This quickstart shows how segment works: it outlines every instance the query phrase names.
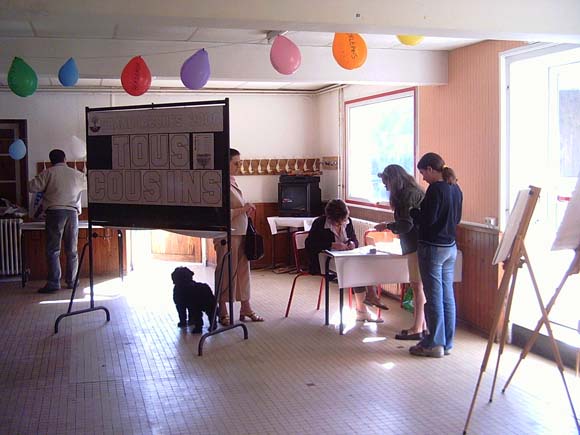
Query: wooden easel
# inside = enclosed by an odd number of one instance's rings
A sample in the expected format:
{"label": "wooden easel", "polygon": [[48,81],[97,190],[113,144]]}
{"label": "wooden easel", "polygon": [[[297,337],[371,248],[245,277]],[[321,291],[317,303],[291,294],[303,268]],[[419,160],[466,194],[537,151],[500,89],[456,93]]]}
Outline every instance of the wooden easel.
{"label": "wooden easel", "polygon": [[576,416],[564,375],[562,360],[548,320],[547,311],[543,303],[525,246],[524,241],[541,189],[530,185],[529,191],[521,191],[509,219],[507,227],[494,259],[494,265],[502,261],[504,265],[504,273],[498,291],[494,317],[478,379],[466,421],[463,434],[466,435],[483,375],[487,367],[493,345],[498,332],[498,328],[502,325],[497,362],[489,401],[492,402],[501,356],[505,346],[511,309],[516,281],[519,268],[526,264],[531,277],[536,295],[542,314],[537,330],[545,323],[550,338],[556,361],[559,369],[575,416]]}

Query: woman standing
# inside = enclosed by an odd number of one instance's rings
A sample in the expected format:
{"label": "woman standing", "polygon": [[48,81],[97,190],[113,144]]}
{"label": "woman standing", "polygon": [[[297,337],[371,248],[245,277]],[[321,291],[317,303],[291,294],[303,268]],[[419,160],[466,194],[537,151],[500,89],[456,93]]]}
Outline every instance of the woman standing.
{"label": "woman standing", "polygon": [[429,185],[419,211],[415,209],[410,213],[419,226],[418,260],[426,298],[425,311],[429,334],[416,345],[410,348],[410,353],[417,356],[434,357],[438,358],[449,354],[452,347],[455,331],[456,311],[453,286],[454,276],[454,268],[457,254],[456,239],[456,227],[461,220],[463,195],[457,183],[457,179],[453,170],[445,165],[444,160],[436,153],[427,153],[419,160],[417,167],[425,180]]}
{"label": "woman standing", "polygon": [[386,190],[390,192],[390,205],[394,213],[394,221],[389,223],[383,222],[375,226],[376,231],[389,230],[400,236],[402,254],[407,256],[410,283],[413,292],[414,310],[414,321],[411,328],[402,330],[395,338],[401,340],[422,340],[426,328],[424,310],[425,298],[418,265],[417,250],[418,231],[410,215],[410,210],[419,207],[425,195],[413,177],[406,172],[404,168],[399,165],[394,164],[388,166],[378,175],[382,180]]}
{"label": "woman standing", "polygon": [[[255,211],[255,206],[251,203],[245,201],[242,192],[237,183],[234,176],[238,173],[241,165],[240,154],[236,149],[230,148],[230,191],[231,225],[232,234],[231,239],[232,286],[231,290],[234,300],[241,302],[240,315],[240,321],[244,321],[246,317],[258,323],[265,320],[253,311],[250,304],[250,293],[251,283],[249,262],[244,251],[245,236],[248,223],[248,215]],[[230,319],[228,315],[227,306],[229,299],[228,289],[229,283],[227,263],[223,264],[228,248],[226,243],[222,243],[223,239],[213,239],[217,257],[217,265],[215,275],[215,283],[221,282],[219,304],[219,322],[225,326],[230,325]]]}

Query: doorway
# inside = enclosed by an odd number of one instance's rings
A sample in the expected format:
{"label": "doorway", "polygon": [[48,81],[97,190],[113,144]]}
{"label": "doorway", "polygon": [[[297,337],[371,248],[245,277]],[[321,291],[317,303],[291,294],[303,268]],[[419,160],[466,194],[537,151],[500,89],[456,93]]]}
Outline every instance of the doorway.
{"label": "doorway", "polygon": [[[571,44],[537,44],[505,53],[503,58],[504,72],[503,100],[502,205],[504,226],[518,191],[531,185],[542,188],[540,197],[526,237],[526,246],[545,304],[552,295],[566,271],[573,257],[573,251],[551,251],[552,244],[580,172],[580,46]],[[524,269],[518,277],[511,319],[514,324],[533,330],[541,315],[528,271]],[[572,276],[551,312],[550,319],[574,331],[578,328],[579,317],[577,308],[580,304],[580,294],[574,290],[578,285],[578,276]]]}
{"label": "doorway", "polygon": [[9,154],[9,146],[17,139],[21,139],[27,144],[27,122],[24,120],[0,120],[0,198],[6,199],[12,203],[28,209],[28,165],[27,154],[21,160],[15,161]]}

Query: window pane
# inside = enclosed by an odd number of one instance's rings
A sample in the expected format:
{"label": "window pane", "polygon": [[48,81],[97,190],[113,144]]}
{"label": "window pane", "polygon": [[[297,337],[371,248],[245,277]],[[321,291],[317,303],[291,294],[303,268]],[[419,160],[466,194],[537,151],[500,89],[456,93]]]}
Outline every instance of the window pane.
{"label": "window pane", "polygon": [[347,199],[374,204],[388,201],[387,194],[381,180],[377,176],[388,164],[399,164],[411,174],[414,174],[414,92],[406,92],[346,105],[347,115]]}

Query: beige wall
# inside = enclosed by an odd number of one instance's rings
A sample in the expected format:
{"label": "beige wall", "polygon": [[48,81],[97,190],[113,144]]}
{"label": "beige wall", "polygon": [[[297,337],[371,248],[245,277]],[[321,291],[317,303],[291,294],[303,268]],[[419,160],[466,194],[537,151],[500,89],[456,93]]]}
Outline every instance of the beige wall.
{"label": "beige wall", "polygon": [[485,41],[480,43],[451,51],[449,55],[449,81],[447,85],[420,87],[418,91],[418,137],[420,154],[431,151],[436,152],[444,158],[447,164],[455,170],[464,194],[463,220],[482,224],[485,216],[498,217],[500,204],[500,78],[499,53],[523,45],[521,42],[503,41]]}

